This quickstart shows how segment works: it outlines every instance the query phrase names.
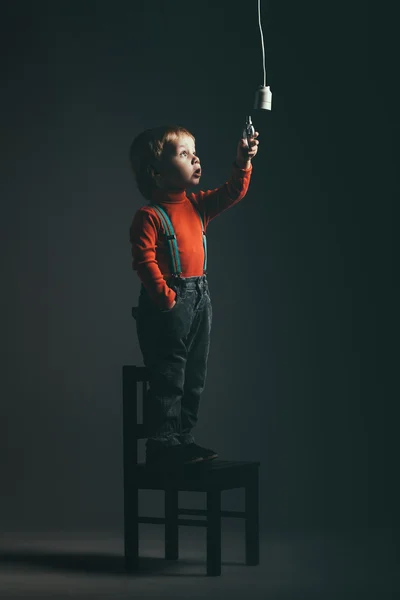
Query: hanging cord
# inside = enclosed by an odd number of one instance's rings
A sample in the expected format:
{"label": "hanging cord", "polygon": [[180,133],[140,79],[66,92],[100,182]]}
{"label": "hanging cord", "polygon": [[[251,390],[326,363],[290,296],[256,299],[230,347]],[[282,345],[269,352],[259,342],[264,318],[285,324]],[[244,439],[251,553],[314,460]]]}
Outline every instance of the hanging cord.
{"label": "hanging cord", "polygon": [[263,82],[264,88],[266,85],[266,75],[265,56],[264,41],[263,37],[263,33],[261,23],[261,12],[260,1],[262,0],[258,0],[258,15],[259,25],[261,37],[262,50],[263,60],[264,84]]}

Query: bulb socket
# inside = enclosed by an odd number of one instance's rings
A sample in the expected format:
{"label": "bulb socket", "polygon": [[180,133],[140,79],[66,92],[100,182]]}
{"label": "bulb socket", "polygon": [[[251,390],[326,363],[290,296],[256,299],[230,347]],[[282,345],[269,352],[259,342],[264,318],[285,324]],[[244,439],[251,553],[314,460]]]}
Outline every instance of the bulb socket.
{"label": "bulb socket", "polygon": [[272,106],[272,93],[269,86],[259,86],[256,92],[255,96],[254,109],[271,110]]}

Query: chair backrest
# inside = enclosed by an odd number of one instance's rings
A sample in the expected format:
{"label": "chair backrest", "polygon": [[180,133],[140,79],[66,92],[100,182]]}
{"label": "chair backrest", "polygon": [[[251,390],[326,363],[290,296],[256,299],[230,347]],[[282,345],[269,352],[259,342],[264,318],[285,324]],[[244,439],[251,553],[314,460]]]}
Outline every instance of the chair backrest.
{"label": "chair backrest", "polygon": [[[149,434],[149,425],[148,404],[146,401],[146,397],[149,387],[149,376],[147,368],[134,365],[124,365],[122,371],[123,393],[123,439],[124,455],[127,461],[137,463],[138,455],[138,440],[147,438]],[[142,423],[138,423],[139,395],[139,391],[141,387],[141,392]]]}

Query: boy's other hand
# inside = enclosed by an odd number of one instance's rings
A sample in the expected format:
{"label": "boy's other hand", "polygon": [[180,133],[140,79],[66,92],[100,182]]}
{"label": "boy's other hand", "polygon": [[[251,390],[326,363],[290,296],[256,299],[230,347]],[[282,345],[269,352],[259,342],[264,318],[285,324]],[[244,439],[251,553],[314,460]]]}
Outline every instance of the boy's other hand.
{"label": "boy's other hand", "polygon": [[164,310],[164,312],[169,312],[167,311],[173,310],[171,309],[175,306],[176,302],[177,301],[174,301],[170,308]]}
{"label": "boy's other hand", "polygon": [[246,144],[246,139],[242,138],[239,142],[237,148],[236,164],[241,168],[249,168],[251,164],[251,159],[257,154],[259,142],[256,138],[259,136],[259,132],[255,132],[254,136],[248,139],[249,145]]}

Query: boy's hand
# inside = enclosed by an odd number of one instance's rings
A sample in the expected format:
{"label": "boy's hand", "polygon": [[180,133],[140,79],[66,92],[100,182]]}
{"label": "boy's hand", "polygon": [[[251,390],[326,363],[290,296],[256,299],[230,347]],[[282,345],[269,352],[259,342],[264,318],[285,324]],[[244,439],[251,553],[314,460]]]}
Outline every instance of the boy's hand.
{"label": "boy's hand", "polygon": [[237,150],[236,163],[240,168],[249,168],[251,164],[251,159],[257,154],[259,142],[256,138],[259,136],[259,132],[255,132],[254,136],[251,138],[249,138],[249,146],[247,146],[245,139],[241,139],[238,144]]}

